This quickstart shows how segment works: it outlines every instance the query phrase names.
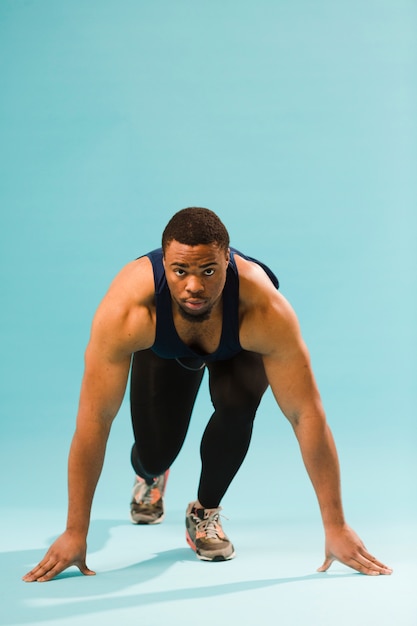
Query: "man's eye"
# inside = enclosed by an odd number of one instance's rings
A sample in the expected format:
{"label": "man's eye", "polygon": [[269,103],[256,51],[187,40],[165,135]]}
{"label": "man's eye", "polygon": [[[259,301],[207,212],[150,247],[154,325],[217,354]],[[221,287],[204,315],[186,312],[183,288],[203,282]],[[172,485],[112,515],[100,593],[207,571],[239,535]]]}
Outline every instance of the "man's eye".
{"label": "man's eye", "polygon": [[215,270],[213,268],[209,268],[205,270],[204,273],[207,276],[212,276],[214,274]]}
{"label": "man's eye", "polygon": [[175,269],[174,272],[177,276],[181,277],[185,275],[185,271],[182,269]]}

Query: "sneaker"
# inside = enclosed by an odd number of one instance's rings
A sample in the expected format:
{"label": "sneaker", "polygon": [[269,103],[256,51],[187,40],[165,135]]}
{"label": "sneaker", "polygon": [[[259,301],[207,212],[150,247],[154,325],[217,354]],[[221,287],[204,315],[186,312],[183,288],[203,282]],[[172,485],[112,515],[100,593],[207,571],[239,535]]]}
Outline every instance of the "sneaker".
{"label": "sneaker", "polygon": [[165,516],[164,509],[163,498],[169,473],[169,469],[165,473],[155,478],[153,484],[148,485],[143,478],[136,476],[135,484],[133,490],[130,515],[132,523],[137,524],[157,524],[162,522]]}
{"label": "sneaker", "polygon": [[186,540],[190,547],[195,551],[197,556],[200,560],[211,561],[223,561],[231,559],[235,556],[234,548],[222,528],[220,520],[220,514],[221,508],[209,509],[199,509],[195,508],[195,502],[189,504],[186,513]]}

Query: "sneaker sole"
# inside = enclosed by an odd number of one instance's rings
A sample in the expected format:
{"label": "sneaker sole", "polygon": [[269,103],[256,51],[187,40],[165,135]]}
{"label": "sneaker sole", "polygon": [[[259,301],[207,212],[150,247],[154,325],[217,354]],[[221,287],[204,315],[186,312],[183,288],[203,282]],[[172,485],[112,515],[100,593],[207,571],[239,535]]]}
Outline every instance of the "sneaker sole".
{"label": "sneaker sole", "polygon": [[159,524],[164,520],[165,516],[165,513],[158,518],[157,519],[152,521],[150,519],[149,521],[145,520],[135,520],[132,515],[130,515],[130,519],[133,525],[155,525]]}
{"label": "sneaker sole", "polygon": [[194,551],[198,559],[202,561],[211,562],[221,562],[230,560],[235,557],[235,553],[234,549],[230,556],[218,555],[213,556],[215,557],[210,557],[203,555],[199,553],[187,530],[186,531],[186,540],[191,549]]}

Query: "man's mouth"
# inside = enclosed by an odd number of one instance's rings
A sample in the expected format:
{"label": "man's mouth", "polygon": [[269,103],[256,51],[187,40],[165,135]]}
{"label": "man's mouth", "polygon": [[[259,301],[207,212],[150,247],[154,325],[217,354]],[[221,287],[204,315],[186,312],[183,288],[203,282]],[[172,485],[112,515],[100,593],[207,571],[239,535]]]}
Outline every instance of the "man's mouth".
{"label": "man's mouth", "polygon": [[196,298],[192,299],[182,300],[177,302],[179,309],[179,311],[183,318],[192,323],[197,322],[203,322],[210,318],[212,307],[210,301],[203,299],[197,299]]}
{"label": "man's mouth", "polygon": [[189,310],[192,311],[199,311],[205,308],[207,304],[207,300],[197,299],[191,299],[183,301],[183,306]]}

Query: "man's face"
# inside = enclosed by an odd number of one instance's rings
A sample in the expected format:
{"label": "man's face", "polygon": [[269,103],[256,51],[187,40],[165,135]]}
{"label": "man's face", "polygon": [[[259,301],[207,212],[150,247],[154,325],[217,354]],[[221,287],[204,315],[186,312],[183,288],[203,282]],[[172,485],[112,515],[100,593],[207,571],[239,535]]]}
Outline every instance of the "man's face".
{"label": "man's face", "polygon": [[164,263],[167,282],[173,300],[176,304],[181,315],[190,322],[200,322],[208,319],[213,309],[220,301],[226,278],[226,272],[229,260],[229,251],[224,251],[214,244],[191,246],[182,244],[174,240],[167,245],[165,252]]}

